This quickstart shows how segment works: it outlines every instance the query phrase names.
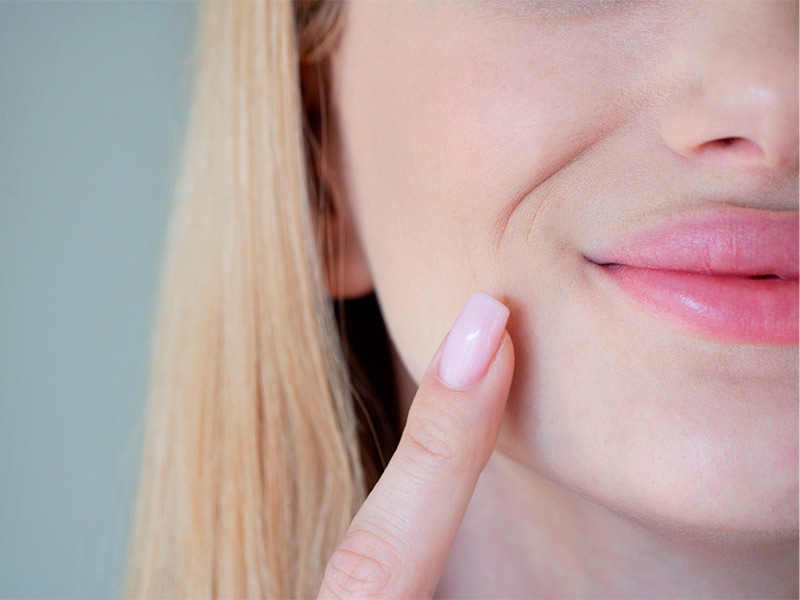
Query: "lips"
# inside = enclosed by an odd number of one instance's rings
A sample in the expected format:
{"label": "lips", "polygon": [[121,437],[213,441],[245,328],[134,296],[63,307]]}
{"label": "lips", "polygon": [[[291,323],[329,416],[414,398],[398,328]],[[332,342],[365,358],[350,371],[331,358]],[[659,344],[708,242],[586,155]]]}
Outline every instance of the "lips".
{"label": "lips", "polygon": [[731,209],[687,217],[628,235],[605,246],[587,258],[601,269],[603,275],[624,291],[643,309],[700,336],[727,342],[778,345],[798,344],[798,235],[800,224],[797,211],[783,212]]}

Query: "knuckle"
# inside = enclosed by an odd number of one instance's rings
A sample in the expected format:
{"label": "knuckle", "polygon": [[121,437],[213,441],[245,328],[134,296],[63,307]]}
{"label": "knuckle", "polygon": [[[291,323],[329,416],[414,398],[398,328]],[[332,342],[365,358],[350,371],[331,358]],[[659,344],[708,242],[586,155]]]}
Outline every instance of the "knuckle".
{"label": "knuckle", "polygon": [[391,543],[378,533],[365,528],[350,530],[331,557],[326,567],[322,587],[323,592],[322,596],[341,599],[358,598],[377,598],[389,595],[397,570],[401,563],[397,553]]}
{"label": "knuckle", "polygon": [[428,410],[424,415],[410,414],[403,434],[406,439],[407,449],[414,459],[424,462],[432,462],[437,465],[444,463],[453,464],[459,464],[468,457],[469,444],[463,435],[459,433],[462,428],[456,417],[441,410]]}

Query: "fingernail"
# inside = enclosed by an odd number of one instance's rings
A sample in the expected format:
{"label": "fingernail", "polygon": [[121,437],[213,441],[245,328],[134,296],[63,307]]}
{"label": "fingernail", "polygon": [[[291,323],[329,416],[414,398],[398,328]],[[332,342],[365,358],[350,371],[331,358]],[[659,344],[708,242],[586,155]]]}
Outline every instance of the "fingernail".
{"label": "fingernail", "polygon": [[447,337],[439,365],[439,377],[450,387],[456,389],[465,389],[477,383],[485,374],[498,348],[509,314],[507,307],[489,295],[478,292],[469,298]]}

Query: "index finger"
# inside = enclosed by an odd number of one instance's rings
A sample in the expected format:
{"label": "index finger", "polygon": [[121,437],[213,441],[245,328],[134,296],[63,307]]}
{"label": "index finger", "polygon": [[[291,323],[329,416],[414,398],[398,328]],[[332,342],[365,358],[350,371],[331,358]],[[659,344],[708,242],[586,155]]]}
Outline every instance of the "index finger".
{"label": "index finger", "polygon": [[496,444],[514,367],[513,345],[505,327],[509,313],[505,306],[490,296],[479,293],[471,296],[446,339],[437,351],[414,398],[398,448],[375,487],[355,517],[345,537],[329,561],[319,598],[415,598],[432,597],[479,476]]}

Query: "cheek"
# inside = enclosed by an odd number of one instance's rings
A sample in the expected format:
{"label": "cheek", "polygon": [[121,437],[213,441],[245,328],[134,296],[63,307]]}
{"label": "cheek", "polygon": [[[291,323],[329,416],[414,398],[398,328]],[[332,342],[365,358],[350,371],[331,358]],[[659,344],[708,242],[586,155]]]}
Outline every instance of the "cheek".
{"label": "cheek", "polygon": [[[354,6],[333,68],[348,192],[389,332],[408,371],[419,382],[431,356],[470,293],[481,290],[503,299],[508,287],[507,274],[519,271],[519,264],[546,260],[546,254],[529,245],[521,227],[507,228],[513,211],[523,203],[526,217],[532,221],[540,211],[525,200],[529,193],[620,122],[631,99],[621,100],[617,89],[634,90],[635,59],[625,47],[606,49],[607,56],[571,50],[583,36],[579,27],[569,35],[539,27],[534,37],[530,26],[482,23],[475,16],[431,8],[410,10],[404,3],[371,5],[367,3]],[[543,241],[556,234],[543,218],[538,231]],[[554,213],[554,206],[544,206],[545,212]]]}

